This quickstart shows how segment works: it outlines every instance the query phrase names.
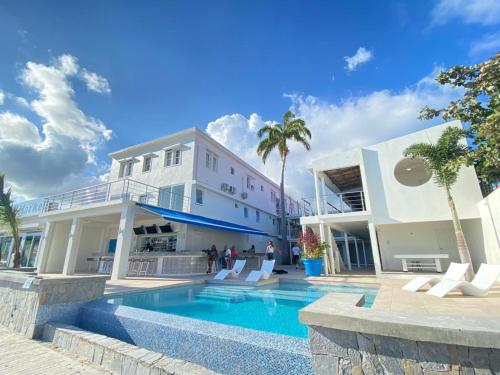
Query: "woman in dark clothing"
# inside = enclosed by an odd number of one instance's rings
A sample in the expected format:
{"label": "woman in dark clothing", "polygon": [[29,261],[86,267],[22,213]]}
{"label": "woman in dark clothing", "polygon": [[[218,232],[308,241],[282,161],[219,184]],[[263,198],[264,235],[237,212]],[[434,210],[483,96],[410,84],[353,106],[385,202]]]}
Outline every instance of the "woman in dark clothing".
{"label": "woman in dark clothing", "polygon": [[211,273],[213,264],[217,261],[218,257],[218,253],[215,245],[212,245],[212,246],[208,253],[208,267],[207,274]]}

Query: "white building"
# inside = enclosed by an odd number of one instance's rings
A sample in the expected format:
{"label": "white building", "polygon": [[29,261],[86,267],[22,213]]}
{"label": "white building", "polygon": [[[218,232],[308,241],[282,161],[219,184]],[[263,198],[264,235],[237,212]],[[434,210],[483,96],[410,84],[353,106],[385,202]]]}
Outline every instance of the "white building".
{"label": "white building", "polygon": [[[21,203],[23,239],[21,249],[23,256],[22,265],[37,267],[39,273],[59,273],[68,274],[98,271],[112,274],[113,278],[120,278],[128,274],[173,274],[206,272],[206,257],[201,251],[215,244],[220,252],[224,246],[236,246],[240,255],[256,258],[252,252],[242,253],[253,245],[257,253],[263,253],[268,240],[279,240],[279,186],[200,130],[192,128],[174,134],[130,147],[108,154],[112,159],[109,182],[57,195]],[[11,238],[5,234],[0,240],[0,260],[7,262],[12,244]],[[298,204],[288,197],[285,205],[288,215],[298,216]]]}
{"label": "white building", "polygon": [[[312,162],[310,168],[314,178],[316,196],[305,200],[305,213],[300,222],[305,227],[310,227],[328,241],[335,239],[345,268],[373,268],[378,275],[388,272],[402,271],[404,261],[408,270],[429,270],[435,268],[437,258],[445,270],[450,261],[459,261],[450,211],[444,190],[437,186],[424,168],[422,161],[403,158],[403,152],[409,145],[421,142],[435,142],[447,126],[461,126],[457,121],[430,128],[371,146],[340,153],[336,153]],[[452,191],[475,268],[483,262],[500,263],[500,257],[498,227],[500,223],[499,217],[500,193],[498,189],[483,200],[475,170],[471,167],[463,167]],[[337,272],[342,266],[339,261],[336,265]]]}

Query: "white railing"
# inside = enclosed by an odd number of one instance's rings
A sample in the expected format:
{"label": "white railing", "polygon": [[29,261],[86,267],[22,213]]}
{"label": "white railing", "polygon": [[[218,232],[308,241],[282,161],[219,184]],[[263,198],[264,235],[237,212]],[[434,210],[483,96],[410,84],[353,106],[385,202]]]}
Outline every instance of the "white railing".
{"label": "white railing", "polygon": [[115,181],[91,186],[43,198],[22,202],[16,205],[19,211],[20,217],[39,214],[45,212],[62,210],[115,200],[121,199],[134,201],[171,209],[178,211],[188,211],[190,206],[190,199],[181,195],[175,194],[168,190],[163,190],[153,186],[129,179]]}
{"label": "white railing", "polygon": [[[320,196],[320,215],[331,214],[335,214],[355,212],[366,211],[365,199],[363,191],[355,191],[349,192]],[[316,216],[318,212],[317,206],[315,198],[302,198],[302,216]]]}

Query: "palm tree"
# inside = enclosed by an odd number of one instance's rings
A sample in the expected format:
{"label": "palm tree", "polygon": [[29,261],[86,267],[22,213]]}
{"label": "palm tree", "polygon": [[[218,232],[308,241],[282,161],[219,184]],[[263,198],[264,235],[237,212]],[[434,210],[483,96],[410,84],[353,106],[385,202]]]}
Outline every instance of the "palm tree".
{"label": "palm tree", "polygon": [[277,149],[279,153],[281,161],[280,200],[281,227],[282,239],[282,244],[284,260],[287,264],[289,262],[288,246],[286,233],[287,229],[285,206],[285,197],[284,180],[286,160],[290,151],[288,146],[288,142],[293,141],[297,142],[303,145],[306,150],[310,150],[311,147],[309,141],[311,138],[311,132],[306,126],[305,121],[296,117],[293,112],[287,111],[284,115],[282,124],[278,123],[263,126],[257,134],[261,140],[257,148],[257,153],[265,164],[268,157],[273,150]]}
{"label": "palm tree", "polygon": [[0,226],[9,226],[13,237],[14,247],[14,253],[13,268],[19,268],[21,258],[20,249],[19,226],[18,210],[13,205],[11,198],[11,191],[10,187],[5,193],[4,190],[4,174],[0,172]]}
{"label": "palm tree", "polygon": [[[445,190],[449,207],[451,211],[456,240],[459,255],[462,263],[471,263],[471,257],[461,225],[451,192],[451,189],[457,179],[460,169],[465,162],[465,158],[468,153],[468,147],[461,142],[465,134],[463,129],[455,127],[448,127],[441,135],[436,144],[424,143],[413,144],[403,152],[406,157],[423,159],[426,169],[432,173],[435,183]],[[470,280],[474,275],[474,272],[471,266],[467,275]]]}

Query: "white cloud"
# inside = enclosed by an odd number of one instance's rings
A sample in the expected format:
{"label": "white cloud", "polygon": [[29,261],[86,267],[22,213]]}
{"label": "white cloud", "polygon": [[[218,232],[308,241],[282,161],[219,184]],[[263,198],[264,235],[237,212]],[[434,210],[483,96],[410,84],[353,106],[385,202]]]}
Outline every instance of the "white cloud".
{"label": "white cloud", "polygon": [[492,34],[488,34],[484,36],[479,40],[475,41],[471,46],[470,53],[473,55],[484,53],[496,53],[500,48],[500,31]]}
{"label": "white cloud", "polygon": [[29,90],[36,93],[37,97],[29,103],[29,108],[40,118],[42,130],[25,117],[8,112],[0,112],[0,165],[18,195],[28,197],[54,193],[89,181],[85,176],[85,170],[88,164],[95,162],[94,154],[97,148],[111,136],[111,132],[102,122],[87,115],[80,110],[74,98],[75,93],[72,87],[71,78],[77,75],[79,68],[76,57],[62,54],[53,64],[46,65],[28,61],[20,76],[20,81]]}
{"label": "white cloud", "polygon": [[5,98],[5,94],[0,88],[0,104],[1,106],[4,102]]}
{"label": "white cloud", "polygon": [[500,22],[500,2],[497,0],[439,0],[433,9],[431,14],[433,25],[442,25],[453,19],[461,20],[466,23],[477,23],[485,25],[492,25]]}
{"label": "white cloud", "polygon": [[349,71],[354,71],[357,69],[358,65],[368,62],[373,59],[373,53],[365,48],[363,47],[359,47],[355,54],[352,56],[346,56],[344,60],[348,63],[347,64],[345,68]]}
{"label": "white cloud", "polygon": [[86,84],[88,89],[95,92],[103,94],[111,94],[111,89],[109,83],[106,78],[100,76],[95,73],[87,71],[86,69],[82,69],[82,77]]}
{"label": "white cloud", "polygon": [[[365,146],[425,128],[433,124],[416,119],[420,110],[427,104],[433,106],[443,106],[456,96],[457,92],[449,88],[440,86],[433,79],[435,73],[425,77],[412,87],[394,93],[388,90],[376,91],[364,96],[348,98],[340,103],[329,103],[313,96],[287,95],[291,101],[291,108],[297,115],[305,120],[312,133],[312,151],[306,152],[301,145],[292,143],[290,155],[287,164],[286,184],[288,191],[297,198],[313,196],[313,181],[307,169],[309,161],[339,151]],[[276,153],[270,156],[266,164],[262,164],[255,152],[258,142],[256,131],[264,122],[259,115],[254,113],[248,118],[240,114],[224,116],[208,124],[206,129],[207,133],[265,174],[278,182],[280,174],[280,162]]]}

